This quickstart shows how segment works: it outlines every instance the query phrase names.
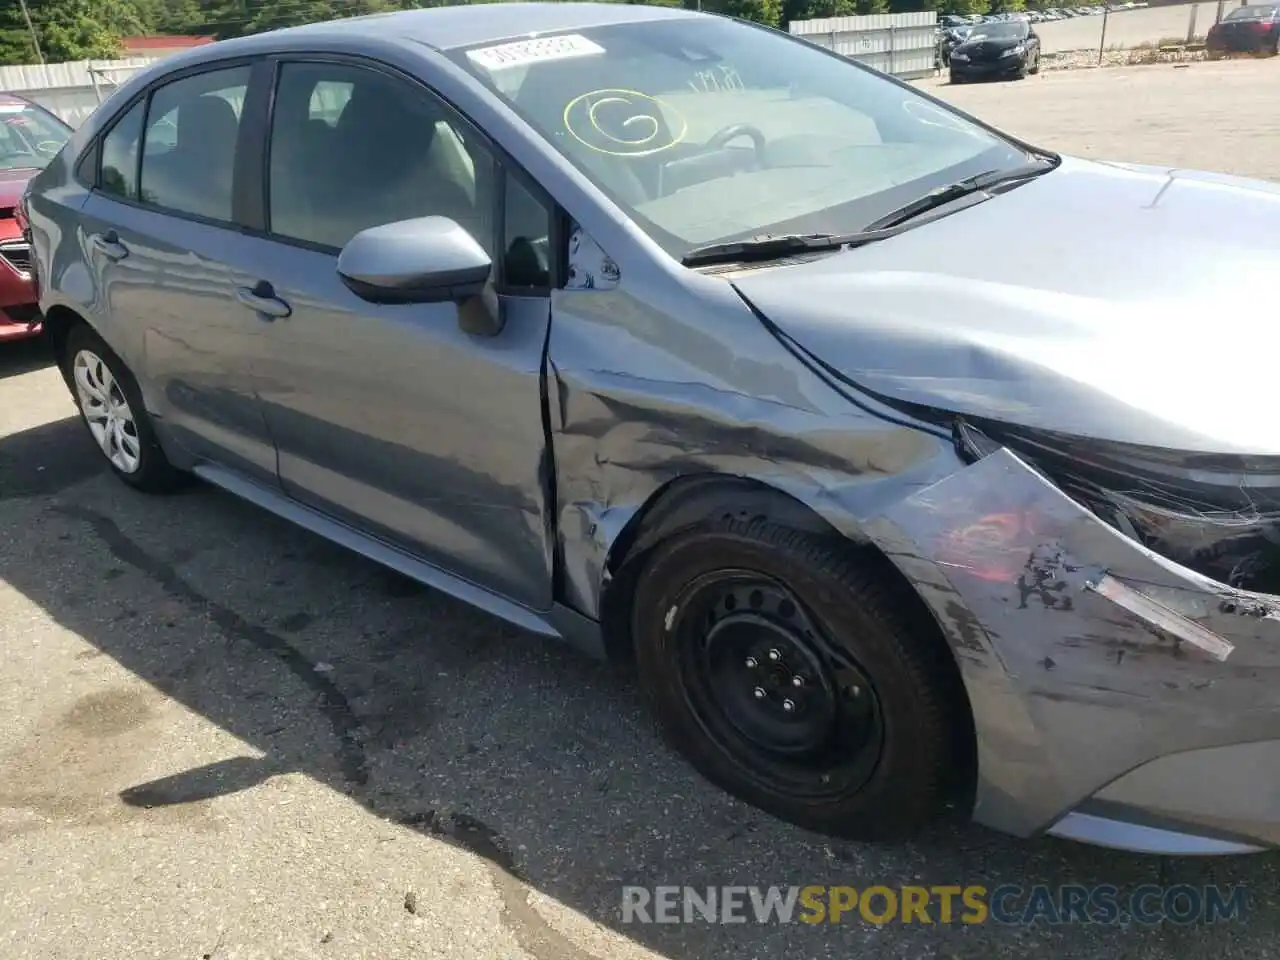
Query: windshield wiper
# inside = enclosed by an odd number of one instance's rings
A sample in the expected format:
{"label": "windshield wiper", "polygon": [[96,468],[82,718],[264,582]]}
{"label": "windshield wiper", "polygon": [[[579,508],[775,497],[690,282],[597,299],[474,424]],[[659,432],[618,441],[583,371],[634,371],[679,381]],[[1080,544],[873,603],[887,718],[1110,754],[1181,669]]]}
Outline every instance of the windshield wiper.
{"label": "windshield wiper", "polygon": [[868,224],[867,231],[880,230],[896,226],[927,212],[967,196],[985,192],[1000,184],[1029,179],[1054,169],[1058,163],[1046,158],[1033,163],[1011,168],[987,171],[938,188]]}
{"label": "windshield wiper", "polygon": [[686,266],[700,266],[713,264],[758,262],[776,259],[795,253],[829,250],[865,245],[904,232],[901,228],[888,229],[866,230],[844,234],[807,234],[763,235],[743,240],[711,244],[692,248],[683,255],[681,263]]}
{"label": "windshield wiper", "polygon": [[932,191],[924,196],[876,220],[860,231],[843,234],[799,234],[763,235],[742,240],[710,244],[692,248],[684,254],[681,260],[682,265],[689,266],[767,261],[798,253],[857,247],[897,235],[909,228],[906,222],[928,211],[970,195],[984,192],[999,184],[1032,178],[1057,167],[1057,158],[1046,157],[1034,163],[1012,168],[987,171]]}

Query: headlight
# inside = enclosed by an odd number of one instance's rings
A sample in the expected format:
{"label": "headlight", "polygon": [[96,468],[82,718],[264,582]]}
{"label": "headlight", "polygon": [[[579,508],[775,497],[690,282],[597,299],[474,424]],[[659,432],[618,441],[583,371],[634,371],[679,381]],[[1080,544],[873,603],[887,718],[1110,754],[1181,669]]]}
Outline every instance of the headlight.
{"label": "headlight", "polygon": [[1000,56],[1003,58],[1022,55],[1025,51],[1025,46],[1019,45],[1004,51]]}
{"label": "headlight", "polygon": [[956,449],[970,463],[1006,446],[1068,496],[1115,529],[1152,550],[1200,574],[1237,587],[1271,593],[1280,592],[1280,464],[1273,458],[1219,458],[1051,435],[991,424],[982,431],[963,421],[954,422]]}

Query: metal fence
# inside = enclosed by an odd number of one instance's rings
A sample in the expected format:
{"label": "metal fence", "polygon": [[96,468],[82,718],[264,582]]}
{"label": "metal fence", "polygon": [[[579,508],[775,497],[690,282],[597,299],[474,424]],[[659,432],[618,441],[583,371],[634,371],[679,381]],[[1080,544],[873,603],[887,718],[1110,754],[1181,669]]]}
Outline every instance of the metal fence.
{"label": "metal fence", "polygon": [[934,73],[937,47],[937,20],[935,11],[840,17],[793,21],[789,25],[790,33],[881,71],[903,79],[913,79]]}
{"label": "metal fence", "polygon": [[45,107],[73,126],[78,126],[107,96],[113,88],[140,69],[155,61],[153,57],[106,61],[79,61],[51,64],[0,67],[0,91],[20,94]]}

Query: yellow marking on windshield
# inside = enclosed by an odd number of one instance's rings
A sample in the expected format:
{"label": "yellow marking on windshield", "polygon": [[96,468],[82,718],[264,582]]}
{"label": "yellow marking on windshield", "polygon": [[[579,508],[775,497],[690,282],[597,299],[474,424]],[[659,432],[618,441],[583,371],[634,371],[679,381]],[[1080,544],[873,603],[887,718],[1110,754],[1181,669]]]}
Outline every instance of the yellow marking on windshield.
{"label": "yellow marking on windshield", "polygon": [[[577,140],[589,149],[608,155],[627,157],[646,156],[669,149],[682,142],[688,132],[688,123],[682,114],[668,103],[657,97],[633,90],[618,88],[606,88],[588,92],[574,98],[564,107],[563,122],[566,130]],[[669,127],[663,120],[664,115],[672,122]]]}

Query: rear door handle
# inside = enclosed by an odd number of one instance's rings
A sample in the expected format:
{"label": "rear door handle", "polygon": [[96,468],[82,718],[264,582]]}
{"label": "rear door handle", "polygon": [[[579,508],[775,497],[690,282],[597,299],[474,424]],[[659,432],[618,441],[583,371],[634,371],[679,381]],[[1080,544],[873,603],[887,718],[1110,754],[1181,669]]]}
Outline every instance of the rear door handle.
{"label": "rear door handle", "polygon": [[272,285],[265,281],[259,281],[253,288],[239,287],[236,292],[236,298],[242,305],[258,314],[261,319],[270,320],[289,317],[292,311],[289,304],[275,295]]}
{"label": "rear door handle", "polygon": [[128,249],[120,240],[115,230],[109,230],[105,233],[94,235],[91,241],[94,248],[109,259],[115,261],[121,260],[128,256]]}

